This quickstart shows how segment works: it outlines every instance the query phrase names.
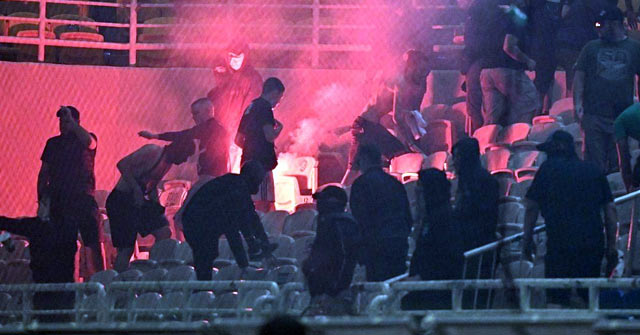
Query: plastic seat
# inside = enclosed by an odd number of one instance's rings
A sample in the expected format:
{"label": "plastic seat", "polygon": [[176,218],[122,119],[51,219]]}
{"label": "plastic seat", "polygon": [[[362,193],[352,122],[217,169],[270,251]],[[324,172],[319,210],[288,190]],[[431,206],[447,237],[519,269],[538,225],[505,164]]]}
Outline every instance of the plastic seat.
{"label": "plastic seat", "polygon": [[275,282],[281,285],[292,282],[296,282],[300,278],[299,273],[299,267],[292,265],[283,265],[269,271],[266,277],[266,280]]}
{"label": "plastic seat", "polygon": [[2,250],[3,256],[2,258],[8,263],[14,260],[29,260],[30,258],[28,246],[29,244],[26,240],[13,239],[12,243],[13,247],[13,251],[9,252],[5,249]]}
{"label": "plastic seat", "polygon": [[[22,62],[34,62],[38,61],[38,45],[17,44],[16,47],[18,51],[17,57],[17,61]],[[36,28],[36,30],[22,30],[18,31],[16,35],[17,37],[32,38],[39,38],[39,32]],[[56,58],[55,50],[54,47],[47,46],[45,52],[45,62],[54,62]],[[49,31],[45,31],[45,39],[54,39],[56,38],[55,34]],[[26,28],[26,25],[21,25],[21,28]]]}
{"label": "plastic seat", "polygon": [[549,115],[555,118],[560,118],[564,124],[569,124],[575,122],[573,98],[569,97],[570,98],[564,98],[557,101],[552,105],[549,111]]}
{"label": "plastic seat", "polygon": [[499,134],[497,140],[498,143],[503,144],[510,145],[516,142],[526,140],[528,136],[531,129],[530,125],[526,123],[516,123],[510,125],[503,128]]}
{"label": "plastic seat", "polygon": [[132,304],[133,320],[134,322],[144,320],[155,320],[159,319],[159,314],[153,310],[159,308],[162,297],[159,293],[155,292],[148,292],[143,294],[142,294],[135,299]]}
{"label": "plastic seat", "polygon": [[[52,23],[51,28],[57,37],[61,39],[61,34],[68,32],[84,32],[98,34],[97,26],[89,24],[89,25],[70,24]],[[87,17],[71,14],[62,14],[61,15],[57,15],[51,18],[53,20],[79,21],[80,22],[96,22],[92,19]]]}
{"label": "plastic seat", "polygon": [[408,198],[412,217],[414,221],[418,219],[419,212],[418,200],[423,195],[418,194],[418,182],[419,181],[416,180],[403,184]]}
{"label": "plastic seat", "polygon": [[422,166],[425,159],[424,155],[420,153],[409,153],[392,158],[390,164],[390,173],[401,177],[401,181],[405,182],[411,179],[417,179],[417,174],[421,169]]}
{"label": "plastic seat", "polygon": [[141,271],[135,269],[131,269],[126,271],[125,271],[118,274],[113,280],[113,282],[127,282],[138,281],[142,278],[143,274]]}
{"label": "plastic seat", "polygon": [[234,258],[233,254],[229,245],[228,240],[224,239],[220,239],[218,248],[219,254],[218,259],[230,260]]}
{"label": "plastic seat", "polygon": [[433,120],[426,125],[426,134],[419,139],[419,146],[425,154],[429,154],[440,151],[451,151],[451,149],[455,140],[453,128],[451,121],[447,120]]}
{"label": "plastic seat", "polygon": [[159,198],[159,203],[166,208],[170,208],[172,207],[179,208],[184,202],[187,196],[188,192],[186,188],[175,187],[164,191],[160,193]]}
{"label": "plastic seat", "polygon": [[509,190],[508,195],[518,197],[522,199],[525,197],[528,190],[533,180],[531,179],[512,184]]}
{"label": "plastic seat", "polygon": [[270,238],[270,241],[278,244],[278,248],[273,252],[273,256],[277,258],[289,257],[292,258],[293,256],[293,247],[295,242],[293,238],[289,236],[285,235],[281,235],[279,236]]}
{"label": "plastic seat", "polygon": [[511,271],[511,275],[515,278],[530,278],[532,273],[533,265],[534,264],[528,261],[516,261],[508,264],[508,266]]}
{"label": "plastic seat", "polygon": [[232,265],[221,268],[219,268],[219,270],[215,275],[214,280],[219,281],[228,281],[241,280],[240,276],[242,271],[236,264],[232,264]]}
{"label": "plastic seat", "polygon": [[473,137],[477,139],[479,143],[481,153],[484,153],[487,148],[497,143],[499,133],[501,132],[502,128],[500,125],[492,124],[491,125],[487,125],[479,128],[474,132]]}
{"label": "plastic seat", "polygon": [[435,168],[441,170],[446,170],[449,166],[450,154],[445,151],[440,151],[431,154],[425,158],[422,164],[421,169]]}
{"label": "plastic seat", "polygon": [[46,11],[47,17],[52,18],[61,15],[71,15],[78,16],[80,11],[78,5],[70,5],[54,3],[47,3],[46,7]]}
{"label": "plastic seat", "polygon": [[556,131],[561,129],[562,125],[558,122],[545,122],[543,123],[538,123],[533,125],[530,132],[528,139],[529,141],[538,142],[545,142],[549,136]]}
{"label": "plastic seat", "polygon": [[[215,306],[216,298],[212,291],[202,291],[200,292],[196,292],[191,295],[186,305],[187,308],[198,309],[213,309]],[[193,312],[188,310],[188,315],[187,319],[191,321],[209,319],[211,313],[199,311]]]}
{"label": "plastic seat", "polygon": [[[38,30],[38,24],[33,22],[28,22],[18,19],[10,19],[5,22],[7,22],[6,27],[8,36],[17,36],[17,33],[23,30]],[[22,17],[23,18],[39,18],[38,14],[31,12],[15,12],[8,15],[9,16],[18,18]]]}
{"label": "plastic seat", "polygon": [[492,174],[500,172],[512,173],[508,166],[509,160],[511,153],[508,149],[502,148],[495,148],[484,153],[484,159],[486,163],[486,167]]}
{"label": "plastic seat", "polygon": [[181,320],[182,316],[182,309],[185,304],[186,299],[183,292],[175,291],[177,292],[170,292],[163,294],[162,299],[159,305],[159,309],[163,310],[159,316],[161,320],[166,321],[177,321]]}
{"label": "plastic seat", "polygon": [[193,252],[191,248],[187,242],[183,242],[179,243],[174,252],[175,259],[183,261],[186,264],[192,264],[193,262]]}
{"label": "plastic seat", "polygon": [[[104,49],[87,48],[60,47],[58,55],[58,61],[63,64],[101,65],[104,64]],[[59,35],[59,40],[98,42],[104,42],[104,37],[96,32],[89,32],[81,31],[79,32],[64,32]]]}
{"label": "plastic seat", "polygon": [[139,270],[143,273],[153,270],[159,267],[158,262],[155,261],[150,259],[137,259],[133,261],[129,264],[129,269],[135,269]]}
{"label": "plastic seat", "polygon": [[616,172],[608,175],[607,174],[607,179],[609,183],[612,193],[616,196],[626,193],[626,188],[620,172]]}
{"label": "plastic seat", "polygon": [[309,231],[313,231],[314,229],[313,225],[317,215],[317,211],[313,210],[301,210],[290,215],[285,218],[283,229],[283,233],[290,236],[294,236],[295,232],[303,230]]}
{"label": "plastic seat", "polygon": [[289,213],[285,211],[272,211],[264,214],[261,220],[266,232],[270,235],[279,235],[283,232],[284,224],[285,220]]}
{"label": "plastic seat", "polygon": [[238,306],[240,301],[238,296],[238,292],[224,292],[226,293],[217,294],[213,303],[213,307],[217,309],[234,309]]}
{"label": "plastic seat", "polygon": [[522,204],[515,202],[504,203],[499,205],[499,223],[524,223],[524,207]]}
{"label": "plastic seat", "polygon": [[141,278],[140,281],[152,281],[150,282],[162,281],[167,277],[168,271],[162,268],[158,268],[145,272]]}
{"label": "plastic seat", "polygon": [[177,249],[180,242],[176,240],[172,239],[165,239],[156,242],[151,249],[149,255],[149,259],[159,262],[163,260],[171,259],[175,259],[176,248]]}
{"label": "plastic seat", "polygon": [[95,282],[100,283],[105,287],[109,285],[113,282],[115,278],[118,274],[115,270],[104,270],[96,273],[91,276],[90,281],[91,282]]}
{"label": "plastic seat", "polygon": [[196,280],[196,275],[195,271],[193,267],[188,265],[184,265],[182,266],[178,266],[169,270],[165,278],[165,281],[191,281]]}

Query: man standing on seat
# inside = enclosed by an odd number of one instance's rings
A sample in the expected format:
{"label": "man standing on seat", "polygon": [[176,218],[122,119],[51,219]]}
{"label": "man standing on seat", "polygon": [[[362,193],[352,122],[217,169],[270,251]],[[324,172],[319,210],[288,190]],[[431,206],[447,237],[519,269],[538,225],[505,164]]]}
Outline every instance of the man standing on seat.
{"label": "man standing on seat", "polygon": [[193,196],[190,202],[186,204],[183,216],[183,222],[185,238],[193,250],[194,264],[198,280],[211,280],[213,262],[219,254],[218,243],[220,236],[225,235],[239,268],[245,269],[248,265],[248,261],[240,235],[241,231],[250,248],[249,252],[253,259],[268,255],[274,248],[269,243],[250,195],[257,193],[266,173],[260,163],[256,161],[248,161],[242,166],[240,175],[230,173],[210,181],[203,185]]}
{"label": "man standing on seat", "polygon": [[623,24],[623,13],[616,7],[609,7],[599,13],[596,23],[600,39],[589,42],[582,50],[576,65],[576,70],[574,80],[574,106],[576,116],[581,124],[584,136],[583,152],[585,161],[592,161],[604,173],[608,173],[616,169],[614,126],[614,121],[625,109],[633,104],[634,92],[634,82],[636,75],[640,73],[640,44],[628,38],[625,32]]}
{"label": "man standing on seat", "polygon": [[[607,277],[616,265],[618,256],[616,248],[617,222],[617,214],[611,191],[606,176],[593,163],[580,160],[575,152],[573,136],[564,131],[556,131],[545,143],[538,145],[537,149],[547,154],[547,159],[540,167],[525,197],[526,208],[523,244],[523,255],[530,259],[533,249],[533,231],[540,211],[545,220],[547,239],[547,252],[545,258],[545,278],[580,278],[599,277],[604,254],[607,256]],[[569,305],[569,296],[567,290],[549,290],[548,296],[553,304]],[[586,289],[581,295],[588,301]],[[605,214],[603,223],[601,212]]]}
{"label": "man standing on seat", "polygon": [[353,215],[361,227],[363,234],[363,258],[362,262],[366,268],[366,275],[367,281],[383,281],[402,274],[407,270],[406,259],[408,252],[408,238],[412,224],[412,219],[408,197],[403,185],[396,179],[382,170],[381,153],[374,145],[362,145],[358,148],[354,166],[363,174],[354,181],[351,191],[350,206]]}
{"label": "man standing on seat", "polygon": [[60,260],[59,277],[61,282],[73,282],[74,276],[74,261],[77,247],[76,243],[78,231],[87,250],[88,257],[87,261],[89,276],[94,273],[103,269],[98,216],[98,207],[94,198],[95,186],[94,163],[97,146],[97,137],[79,125],[80,117],[79,112],[74,106],[62,106],[55,115],[59,118],[60,135],[50,138],[47,142],[41,157],[42,164],[38,177],[38,189],[39,212],[43,212],[48,205],[51,224],[55,225],[61,231],[58,235],[60,249],[58,253]]}
{"label": "man standing on seat", "polygon": [[117,251],[114,269],[119,272],[127,270],[130,259],[133,253],[138,232],[142,237],[152,233],[156,241],[171,238],[171,232],[168,222],[164,214],[164,208],[158,203],[157,185],[173,164],[178,165],[183,163],[195,152],[195,146],[192,140],[186,140],[182,139],[171,143],[164,147],[152,144],[145,145],[119,161],[117,166],[122,176],[106,201],[106,208],[109,219],[113,244]]}
{"label": "man standing on seat", "polygon": [[[358,175],[357,171],[352,168],[357,148],[362,144],[374,144],[388,160],[396,156],[413,151],[419,152],[416,142],[415,134],[411,133],[410,124],[415,124],[413,111],[419,111],[426,89],[426,78],[430,71],[426,54],[416,50],[408,50],[403,57],[404,63],[403,73],[395,78],[386,78],[381,84],[361,115],[357,117],[350,128],[352,137],[348,168],[342,180],[342,185],[351,185]],[[393,126],[396,136],[392,135],[381,123],[382,117],[393,112],[394,122]]]}
{"label": "man standing on seat", "polygon": [[237,131],[235,142],[242,150],[241,164],[253,160],[259,162],[267,172],[258,192],[254,199],[257,209],[266,212],[274,208],[275,198],[274,182],[272,171],[277,165],[277,159],[274,142],[280,134],[283,128],[283,124],[274,118],[273,110],[279,103],[286,89],[283,84],[278,78],[270,77],[264,83],[261,96],[253,101],[245,111]]}
{"label": "man standing on seat", "polygon": [[635,167],[632,171],[631,152],[630,154],[629,137],[637,141],[640,140],[640,104],[637,103],[624,110],[616,119],[614,123],[614,132],[618,154],[618,160],[621,175],[627,191],[628,192],[635,190],[638,186],[639,179],[637,174],[633,172],[640,171],[640,167],[635,161]]}

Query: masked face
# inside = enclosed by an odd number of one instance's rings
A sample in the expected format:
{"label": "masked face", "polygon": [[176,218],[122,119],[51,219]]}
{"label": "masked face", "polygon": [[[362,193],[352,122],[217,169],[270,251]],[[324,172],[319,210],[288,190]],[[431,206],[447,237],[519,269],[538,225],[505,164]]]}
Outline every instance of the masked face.
{"label": "masked face", "polygon": [[244,53],[236,54],[231,52],[230,51],[228,55],[229,57],[229,65],[232,70],[237,71],[241,69],[244,63],[245,56]]}

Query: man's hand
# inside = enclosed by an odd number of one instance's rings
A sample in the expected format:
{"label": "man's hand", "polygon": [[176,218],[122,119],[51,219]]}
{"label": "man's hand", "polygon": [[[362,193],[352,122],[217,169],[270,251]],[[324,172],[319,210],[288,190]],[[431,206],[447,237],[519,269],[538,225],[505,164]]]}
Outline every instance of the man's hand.
{"label": "man's hand", "polygon": [[629,26],[632,30],[637,30],[638,26],[638,21],[636,13],[631,10],[628,10],[626,13],[627,22]]}
{"label": "man's hand", "polygon": [[283,129],[283,125],[280,121],[276,120],[275,121],[274,119],[275,123],[274,129],[278,132],[282,130]]}
{"label": "man's hand", "polygon": [[528,71],[535,71],[536,67],[536,63],[534,59],[529,58],[526,63]]}
{"label": "man's hand", "polygon": [[137,134],[140,136],[147,139],[158,139],[158,135],[145,130],[146,131],[141,131]]}
{"label": "man's hand", "polygon": [[144,202],[144,195],[142,191],[138,188],[134,188],[133,195],[134,206],[138,208],[140,208],[143,206]]}
{"label": "man's hand", "polygon": [[578,122],[582,122],[582,119],[584,114],[584,110],[583,106],[579,105],[580,106],[575,106],[574,109],[575,116]]}

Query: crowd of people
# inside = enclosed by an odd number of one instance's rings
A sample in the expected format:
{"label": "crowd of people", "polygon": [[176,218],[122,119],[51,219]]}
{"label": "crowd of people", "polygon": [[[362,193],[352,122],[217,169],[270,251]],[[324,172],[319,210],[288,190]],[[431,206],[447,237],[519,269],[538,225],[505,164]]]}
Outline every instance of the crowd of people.
{"label": "crowd of people", "polygon": [[[406,188],[385,170],[386,162],[403,153],[423,151],[420,140],[426,126],[418,111],[425,92],[430,60],[424,52],[410,50],[404,54],[402,71],[381,81],[379,89],[350,128],[353,139],[344,185],[350,186],[349,196],[344,187],[326,186],[313,195],[318,213],[316,238],[302,267],[315,307],[343,314],[346,300],[356,264],[365,266],[367,281],[382,282],[408,273],[409,278],[423,280],[462,279],[464,252],[497,240],[500,193],[497,179],[482,166],[479,142],[472,137],[460,139],[451,150],[458,186],[452,200],[451,185],[445,172],[433,168],[418,172],[419,221],[414,223]],[[195,127],[175,132],[155,133],[141,130],[140,137],[168,142],[166,146],[147,144],[117,162],[121,177],[105,203],[117,256],[114,267],[117,271],[127,270],[138,234],[162,240],[171,236],[164,208],[159,204],[157,186],[173,165],[183,164],[190,155],[198,154],[198,177],[175,219],[193,251],[197,280],[211,280],[213,262],[218,255],[218,241],[224,234],[240,269],[247,269],[250,260],[269,260],[277,245],[270,242],[256,210],[271,211],[275,200],[273,174],[278,162],[274,143],[285,127],[273,115],[286,90],[281,80],[272,76],[263,82],[255,70],[243,66],[246,52],[242,46],[229,51],[226,67],[215,70],[219,85],[207,95],[190,105]],[[575,61],[572,88],[576,115],[584,131],[584,161],[577,156],[572,135],[559,130],[536,148],[548,154],[525,197],[526,212],[523,254],[532,257],[532,232],[540,213],[544,217],[548,236],[545,273],[546,278],[597,277],[605,257],[608,273],[617,261],[616,241],[617,215],[606,173],[619,168],[629,191],[638,185],[640,169],[632,170],[628,138],[640,139],[640,105],[633,104],[635,74],[640,74],[640,45],[626,37],[621,10],[605,6],[591,18],[600,38],[589,35]],[[469,65],[467,70],[468,114],[473,126],[530,122],[536,114],[547,112],[540,97],[549,93],[548,63],[556,61],[566,45],[553,49],[545,41],[569,28],[566,18],[588,8],[578,0],[566,4],[553,2],[531,6],[528,22],[516,3],[503,3],[499,0],[477,0],[469,11],[466,40]],[[31,242],[31,265],[35,283],[73,282],[78,232],[87,251],[92,273],[103,269],[95,189],[94,161],[99,139],[80,125],[80,112],[72,106],[63,106],[55,113],[60,122],[60,134],[46,141],[38,181],[38,217],[14,219],[0,216],[0,229],[26,236]],[[431,292],[416,292],[404,298],[403,308],[447,308],[450,299]],[[240,174],[229,173],[229,150],[232,144],[242,149]],[[489,261],[475,269],[484,279],[492,276]],[[411,230],[416,238],[416,249],[407,268]],[[560,304],[568,303],[565,291],[550,296]],[[534,31],[534,49],[527,48],[528,32]],[[531,81],[524,70],[536,70],[536,79]],[[554,18],[565,24],[544,25]]]}

